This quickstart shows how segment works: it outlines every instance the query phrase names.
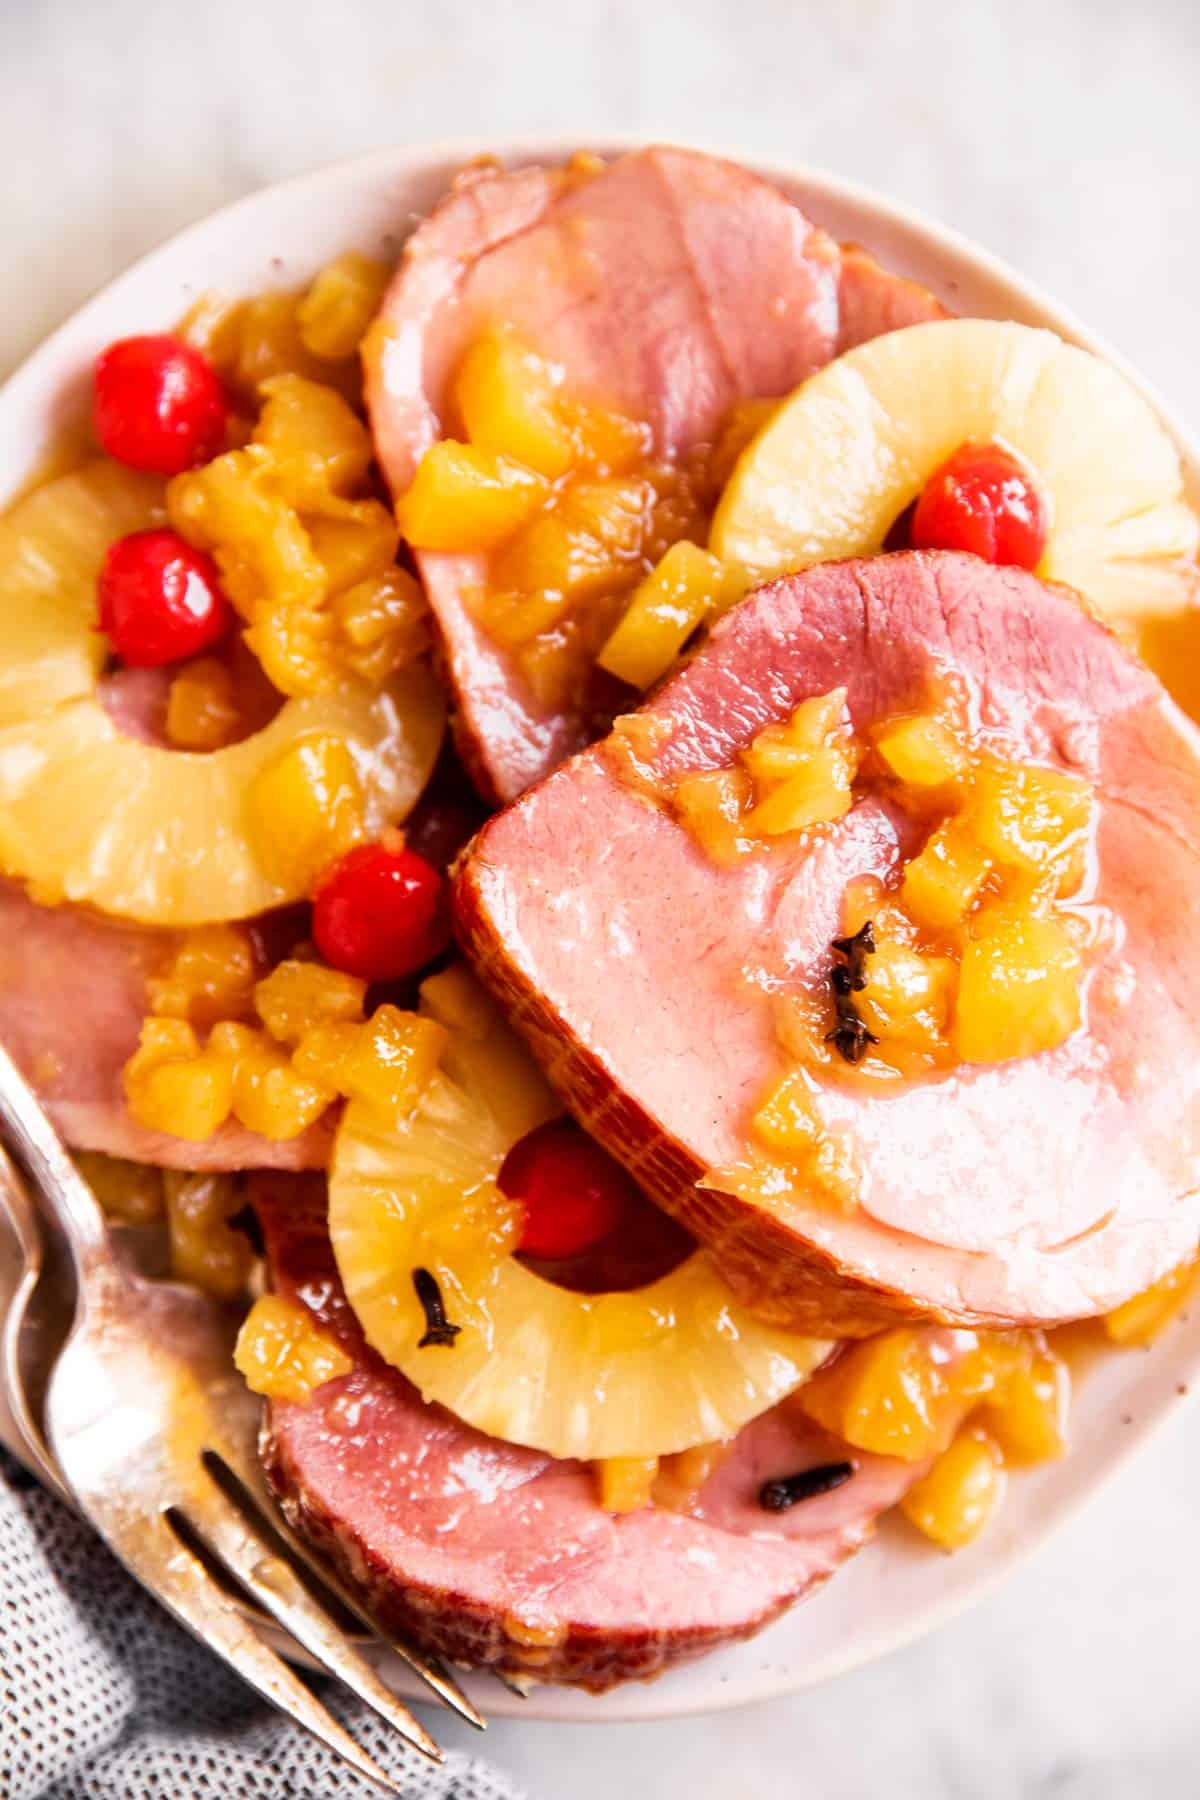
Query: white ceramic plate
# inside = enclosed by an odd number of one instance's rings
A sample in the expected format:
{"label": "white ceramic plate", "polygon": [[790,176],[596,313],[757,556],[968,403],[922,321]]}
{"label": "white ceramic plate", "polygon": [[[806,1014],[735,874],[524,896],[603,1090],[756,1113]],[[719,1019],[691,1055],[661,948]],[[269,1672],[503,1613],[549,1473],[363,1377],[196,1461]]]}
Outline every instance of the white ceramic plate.
{"label": "white ceramic plate", "polygon": [[[591,1721],[647,1719],[713,1710],[791,1692],[856,1666],[919,1636],[985,1593],[1070,1514],[1173,1408],[1183,1403],[1181,1390],[1200,1377],[1199,1308],[1147,1353],[1115,1352],[1100,1359],[1079,1386],[1070,1453],[1062,1462],[1014,1479],[1004,1511],[977,1545],[950,1560],[887,1521],[877,1540],[824,1589],[751,1643],[718,1653],[647,1685],[633,1684],[600,1699],[567,1690],[538,1689],[523,1703],[487,1679],[467,1682],[490,1714]],[[0,504],[29,478],[61,429],[75,422],[86,403],[91,360],[113,337],[171,326],[200,291],[216,287],[236,295],[299,282],[349,246],[389,256],[466,160],[485,152],[509,162],[562,160],[576,144],[529,138],[507,143],[472,142],[382,152],[299,178],[250,197],[182,233],[109,286],[42,345],[0,393]],[[955,311],[1042,325],[1120,362],[1073,318],[982,251],[887,201],[813,170],[774,167],[741,157],[784,189],[836,237],[862,240],[887,266],[927,284]],[[1191,500],[1200,507],[1200,456],[1157,397],[1150,394],[1186,463]],[[0,1313],[12,1278],[0,1254]],[[406,1693],[421,1693],[399,1668],[395,1684]],[[614,141],[593,147],[614,152],[631,146]],[[11,1436],[11,1423],[0,1414],[0,1439]]]}

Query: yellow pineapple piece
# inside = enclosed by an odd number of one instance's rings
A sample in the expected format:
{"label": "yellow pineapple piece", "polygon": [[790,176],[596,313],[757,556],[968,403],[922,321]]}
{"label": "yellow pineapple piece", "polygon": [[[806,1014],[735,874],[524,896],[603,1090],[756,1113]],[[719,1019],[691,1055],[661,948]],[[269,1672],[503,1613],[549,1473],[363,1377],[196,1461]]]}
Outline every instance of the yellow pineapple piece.
{"label": "yellow pineapple piece", "polygon": [[193,1028],[183,1020],[149,1019],[142,1026],[138,1048],[123,1070],[124,1093],[131,1116],[145,1128],[197,1143],[208,1139],[229,1117],[233,1102],[233,1073],[224,1060],[201,1050]]}
{"label": "yellow pineapple piece", "polygon": [[1106,1334],[1115,1343],[1126,1345],[1146,1345],[1151,1344],[1188,1301],[1194,1289],[1198,1265],[1194,1260],[1182,1264],[1143,1292],[1106,1315],[1103,1322]]}
{"label": "yellow pineapple piece", "polygon": [[611,1457],[598,1460],[594,1466],[598,1489],[599,1504],[603,1510],[617,1515],[642,1509],[652,1503],[655,1484],[659,1471],[659,1458],[653,1455],[648,1457]]}
{"label": "yellow pineapple piece", "polygon": [[573,482],[550,509],[540,512],[495,560],[491,573],[491,591],[482,608],[489,630],[502,642],[514,648],[549,628],[569,609],[629,583],[636,577],[654,506],[655,490],[647,479]]}
{"label": "yellow pineapple piece", "polygon": [[753,1117],[752,1128],[756,1137],[770,1149],[789,1157],[807,1154],[816,1148],[822,1130],[814,1107],[812,1088],[803,1071],[797,1069],[789,1072],[774,1086]]}
{"label": "yellow pineapple piece", "polygon": [[321,270],[296,306],[296,321],[301,341],[309,352],[323,360],[338,361],[353,356],[377,311],[391,274],[387,266],[356,251],[344,253]]}
{"label": "yellow pineapple piece", "polygon": [[723,560],[743,565],[759,580],[824,561],[878,552],[894,520],[915,500],[934,471],[964,443],[1001,442],[1022,457],[1037,476],[1048,504],[1051,529],[1039,575],[1075,588],[1112,620],[1178,612],[1190,604],[1200,522],[1185,500],[1179,454],[1146,401],[1117,370],[1047,331],[992,320],[958,319],[921,324],[881,336],[846,353],[802,384],[752,441],[734,469],[713,521],[709,547]]}
{"label": "yellow pineapple piece", "polygon": [[[645,690],[666,672],[697,625],[722,604],[729,582],[728,573],[715,557],[684,539],[668,549],[653,571],[639,583],[621,620],[596,658],[600,665],[631,685]],[[736,571],[733,578],[735,587],[741,587]]]}
{"label": "yellow pineapple piece", "polygon": [[997,1397],[981,1410],[980,1421],[999,1446],[1007,1464],[1035,1464],[1061,1456],[1066,1450],[1066,1420],[1070,1382],[1068,1366],[1044,1345],[1035,1352],[1028,1365],[1015,1370],[1003,1384]]}
{"label": "yellow pineapple piece", "polygon": [[319,508],[329,495],[348,496],[364,482],[373,457],[369,431],[339,392],[326,384],[293,374],[282,374],[261,383],[262,410],[252,433],[252,442],[269,452],[271,487],[299,510],[311,506]]}
{"label": "yellow pineapple piece", "polygon": [[729,863],[754,847],[745,822],[752,800],[751,781],[744,769],[732,768],[698,773],[681,778],[673,790],[672,803],[679,820],[707,853],[718,862]]}
{"label": "yellow pineapple piece", "polygon": [[[338,1133],[330,1184],[330,1230],[345,1289],[371,1344],[433,1400],[484,1432],[562,1457],[646,1459],[726,1437],[796,1386],[826,1354],[827,1346],[766,1325],[741,1309],[703,1251],[644,1290],[585,1296],[543,1281],[511,1256],[520,1219],[494,1182],[512,1144],[560,1110],[533,1062],[493,1010],[490,1029],[482,1039],[474,1012],[468,1036],[450,1031],[438,1068],[407,1115],[398,1119],[351,1100]],[[461,1328],[452,1346],[418,1347],[426,1322],[411,1281],[414,1268],[426,1268],[438,1282],[449,1320]]]}
{"label": "yellow pineapple piece", "polygon": [[992,1063],[1030,1055],[1056,1047],[1078,1028],[1081,1016],[1080,987],[1082,967],[1079,950],[1058,922],[1012,908],[985,909],[972,924],[973,936],[963,948],[953,1028],[954,1046],[962,1061]]}
{"label": "yellow pineapple piece", "polygon": [[100,1203],[107,1217],[121,1224],[142,1225],[155,1222],[163,1216],[165,1205],[163,1173],[159,1168],[91,1152],[73,1152],[72,1160]]}
{"label": "yellow pineapple piece", "polygon": [[432,1019],[422,1018],[387,1004],[379,1006],[361,1030],[341,1068],[341,1086],[347,1096],[399,1118],[410,1112],[433,1077],[445,1045],[446,1031]]}
{"label": "yellow pineapple piece", "polygon": [[288,1052],[265,1033],[232,1021],[213,1028],[207,1047],[207,1055],[226,1061],[232,1072],[232,1113],[247,1129],[275,1141],[289,1141],[307,1130],[336,1098],[336,1092],[295,1069]]}
{"label": "yellow pineapple piece", "polygon": [[96,630],[96,582],[106,550],[117,538],[164,522],[162,481],[99,459],[27,493],[0,521],[0,728],[45,713],[62,703],[91,695],[107,654],[106,641]]}
{"label": "yellow pineapple piece", "polygon": [[469,348],[456,374],[451,397],[471,444],[485,451],[508,458],[553,481],[565,474],[576,460],[576,445],[571,427],[560,411],[558,391],[562,373],[523,345],[512,334],[500,329],[488,332]]}
{"label": "yellow pineapple piece", "polygon": [[384,575],[390,570],[399,547],[398,531],[391,514],[380,502],[367,500],[345,503],[336,516],[308,516],[306,526],[313,548],[323,568],[327,594],[332,596]]}
{"label": "yellow pineapple piece", "polygon": [[431,642],[429,610],[419,583],[405,570],[391,566],[330,597],[329,612],[335,628],[338,660],[347,670],[372,686],[380,686],[425,653]]}
{"label": "yellow pineapple piece", "polygon": [[247,930],[238,925],[216,924],[194,928],[185,935],[166,970],[146,984],[152,1013],[159,1017],[185,1020],[203,1029],[225,1019],[247,1016],[252,1009],[257,971],[254,948]]}
{"label": "yellow pineapple piece", "polygon": [[361,1035],[361,1021],[331,1021],[310,1026],[302,1035],[292,1055],[292,1066],[305,1078],[336,1093],[345,1093],[344,1072],[348,1059],[359,1043]]}
{"label": "yellow pineapple piece", "polygon": [[457,1038],[478,1042],[486,1039],[494,1026],[495,1009],[476,979],[464,965],[457,963],[425,979],[421,984],[419,994],[422,1011],[440,1024]]}
{"label": "yellow pineapple piece", "polygon": [[837,820],[850,811],[858,754],[845,708],[846,690],[841,688],[801,703],[785,724],[764,727],[740,755],[755,784],[755,804],[744,822],[750,834],[770,837]]}
{"label": "yellow pineapple piece", "polygon": [[242,1208],[243,1200],[236,1177],[222,1174],[184,1174],[165,1170],[164,1180],[171,1270],[175,1279],[191,1283],[219,1300],[234,1300],[243,1293],[253,1265],[253,1250],[245,1235],[229,1226],[228,1219]]}
{"label": "yellow pineapple piece", "polygon": [[936,930],[951,930],[962,924],[978,898],[992,870],[992,862],[965,829],[955,821],[948,821],[935,830],[921,851],[906,864],[899,893],[904,908],[917,924]]}
{"label": "yellow pineapple piece", "polygon": [[252,839],[261,864],[271,877],[294,891],[308,892],[320,871],[365,837],[364,798],[355,760],[342,740],[328,733],[299,741],[257,775],[248,796],[252,827]]}
{"label": "yellow pineapple piece", "polygon": [[329,379],[329,368],[307,348],[302,337],[299,318],[300,296],[288,291],[272,291],[253,296],[239,304],[234,331],[236,344],[228,377],[234,385],[250,393],[257,393],[267,381],[285,375],[296,375],[320,381]]}
{"label": "yellow pineapple piece", "polygon": [[907,785],[920,789],[940,788],[961,776],[966,766],[966,755],[962,745],[948,722],[934,714],[917,714],[887,721],[872,733],[876,749],[891,773]]}
{"label": "yellow pineapple piece", "polygon": [[444,439],[428,448],[419,464],[413,482],[397,502],[396,515],[402,535],[414,548],[459,553],[493,550],[515,534],[541,506],[548,490],[543,477],[504,456]]}
{"label": "yellow pineapple piece", "polygon": [[566,398],[561,401],[561,411],[571,431],[579,464],[597,475],[619,476],[645,462],[652,451],[652,432],[646,423],[616,411]]}
{"label": "yellow pineapple piece", "polygon": [[1002,1499],[1005,1485],[1003,1459],[997,1445],[982,1427],[973,1427],[961,1433],[939,1457],[928,1472],[910,1488],[900,1503],[901,1512],[928,1538],[950,1552],[964,1547],[978,1537]]}
{"label": "yellow pineapple piece", "polygon": [[1092,814],[1093,792],[1089,782],[1053,769],[987,759],[975,768],[969,802],[963,824],[984,853],[1003,864],[1035,875],[1064,861],[1087,828]]}
{"label": "yellow pineapple piece", "polygon": [[260,1019],[272,1036],[281,1043],[297,1045],[306,1033],[321,1025],[336,1022],[359,1022],[362,1018],[367,983],[352,975],[311,962],[284,960],[254,988],[254,1005]]}
{"label": "yellow pineapple piece", "polygon": [[893,1045],[910,1046],[930,1053],[944,1043],[957,987],[958,970],[952,958],[924,954],[889,936],[876,934],[876,954],[870,959],[868,987],[855,997],[856,1008],[870,1030],[881,1040],[879,1048],[885,1059]]}
{"label": "yellow pineapple piece", "polygon": [[227,667],[216,658],[204,657],[185,664],[172,679],[168,694],[164,734],[171,747],[182,750],[205,752],[222,748],[236,737],[239,725],[239,714],[232,675]]}
{"label": "yellow pineapple piece", "polygon": [[728,1455],[731,1446],[728,1440],[694,1447],[659,1460],[659,1470],[654,1482],[652,1499],[655,1506],[671,1511],[688,1512],[708,1481]]}
{"label": "yellow pineapple piece", "polygon": [[305,1305],[271,1293],[258,1297],[240,1328],[233,1359],[251,1391],[269,1398],[305,1405],[320,1386],[350,1372],[354,1362],[335,1339],[321,1330]]}
{"label": "yellow pineapple piece", "polygon": [[167,486],[167,507],[171,525],[192,543],[214,555],[226,594],[245,619],[253,620],[260,606],[317,609],[324,595],[324,571],[294,507],[275,487],[275,462],[271,451],[258,444],[225,453],[199,469],[175,476]]}

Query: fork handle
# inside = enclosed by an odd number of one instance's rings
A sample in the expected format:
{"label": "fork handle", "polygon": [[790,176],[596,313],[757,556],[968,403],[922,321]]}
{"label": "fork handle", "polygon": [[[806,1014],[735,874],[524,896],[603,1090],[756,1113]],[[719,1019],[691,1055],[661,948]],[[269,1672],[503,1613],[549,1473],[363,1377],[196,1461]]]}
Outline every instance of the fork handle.
{"label": "fork handle", "polygon": [[28,1172],[66,1242],[79,1277],[81,1290],[103,1272],[111,1272],[111,1245],[104,1216],[89,1186],[81,1177],[37,1097],[5,1049],[0,1044],[0,1133]]}

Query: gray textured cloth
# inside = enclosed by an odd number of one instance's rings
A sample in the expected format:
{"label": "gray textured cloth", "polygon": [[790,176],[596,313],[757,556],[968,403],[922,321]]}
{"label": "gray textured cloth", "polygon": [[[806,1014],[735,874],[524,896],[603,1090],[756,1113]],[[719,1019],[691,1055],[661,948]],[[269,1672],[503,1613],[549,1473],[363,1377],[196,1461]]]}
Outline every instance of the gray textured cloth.
{"label": "gray textured cloth", "polygon": [[[74,1516],[0,1453],[0,1795],[3,1800],[365,1800],[379,1794],[255,1697],[246,1686],[162,1613]],[[482,1764],[453,1754],[435,1771],[356,1704],[343,1706],[327,1688],[321,1694],[413,1800],[520,1800],[515,1786]]]}

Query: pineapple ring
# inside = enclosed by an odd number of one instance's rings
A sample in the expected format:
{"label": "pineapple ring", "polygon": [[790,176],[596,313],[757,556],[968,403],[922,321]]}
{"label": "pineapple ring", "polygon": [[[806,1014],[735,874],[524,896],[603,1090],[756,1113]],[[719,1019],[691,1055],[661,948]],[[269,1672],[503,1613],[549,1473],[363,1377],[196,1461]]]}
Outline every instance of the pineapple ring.
{"label": "pineapple ring", "polygon": [[[729,1293],[707,1252],[699,1251],[663,1278],[640,1290],[599,1294],[572,1292],[543,1280],[510,1255],[514,1210],[495,1184],[505,1154],[520,1137],[561,1110],[522,1046],[479,994],[484,1030],[453,1031],[438,1071],[412,1114],[398,1125],[359,1100],[349,1105],[336,1140],[329,1185],[329,1230],[345,1291],[371,1346],[433,1402],[490,1436],[565,1458],[650,1457],[728,1438],[799,1385],[825,1358],[831,1345],[770,1326],[747,1312]],[[427,1322],[412,1285],[415,1268],[427,1268],[438,1280],[449,1320],[461,1328],[453,1346],[417,1347]]]}
{"label": "pineapple ring", "polygon": [[941,464],[965,442],[1000,441],[1023,457],[1038,475],[1050,504],[1050,535],[1038,575],[1076,588],[1111,622],[1173,613],[1190,603],[1200,522],[1185,500],[1179,455],[1146,401],[1116,369],[1041,328],[965,318],[919,324],[873,339],[837,359],[802,385],[754,438],[736,465],[715,515],[709,545],[720,559],[743,566],[757,582],[824,561],[876,553],[891,526]]}
{"label": "pineapple ring", "polygon": [[96,579],[105,550],[120,535],[161,522],[161,484],[99,461],[34,491],[0,521],[0,871],[33,884],[39,898],[89,904],[109,914],[176,928],[250,916],[301,897],[303,888],[263,866],[255,853],[247,796],[256,777],[300,741],[327,734],[346,743],[363,793],[363,824],[370,834],[406,816],[426,783],[441,744],[445,706],[433,677],[420,667],[407,670],[380,692],[349,682],[330,694],[287,701],[263,731],[213,754],[184,753],[136,741],[119,731],[97,695],[106,644],[94,627]]}

